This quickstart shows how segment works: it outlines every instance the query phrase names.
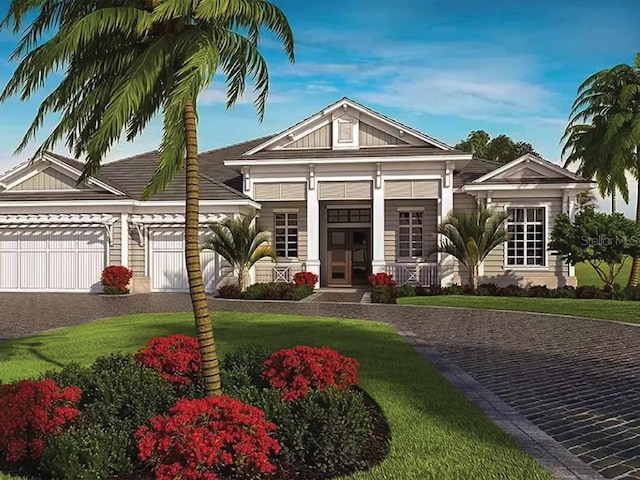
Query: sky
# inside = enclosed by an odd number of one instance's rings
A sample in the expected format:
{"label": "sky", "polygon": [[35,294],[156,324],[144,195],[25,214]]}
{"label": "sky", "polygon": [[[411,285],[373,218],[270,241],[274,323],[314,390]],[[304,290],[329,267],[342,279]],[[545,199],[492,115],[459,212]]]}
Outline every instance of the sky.
{"label": "sky", "polygon": [[[291,22],[296,42],[296,63],[290,65],[273,36],[264,35],[261,49],[270,66],[271,92],[263,122],[258,122],[250,89],[233,109],[224,109],[224,79],[220,77],[198,98],[200,145],[202,151],[281,131],[345,95],[440,140],[453,145],[465,137],[471,130],[482,129],[494,136],[502,133],[529,143],[547,159],[561,164],[561,139],[578,85],[593,72],[622,63],[631,63],[640,46],[640,31],[637,27],[640,3],[635,0],[407,0],[398,3],[386,0],[274,0]],[[11,155],[45,95],[46,89],[25,103],[15,98],[0,105],[0,173],[23,160],[38,146],[35,142],[20,156]],[[135,142],[115,144],[106,161],[157,148],[160,137],[160,122],[154,121]],[[0,33],[0,86],[4,86],[17,65],[8,59],[18,39],[6,30]],[[9,0],[0,0],[0,16],[5,14]],[[54,125],[55,117],[45,123],[43,134]],[[631,215],[635,208],[623,205],[624,212]],[[66,153],[62,145],[56,150]]]}

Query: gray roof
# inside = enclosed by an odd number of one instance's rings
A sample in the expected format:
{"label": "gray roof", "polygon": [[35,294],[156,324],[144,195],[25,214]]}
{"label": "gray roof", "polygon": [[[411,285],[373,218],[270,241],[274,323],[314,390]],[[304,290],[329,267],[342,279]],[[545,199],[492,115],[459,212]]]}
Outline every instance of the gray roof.
{"label": "gray roof", "polygon": [[32,201],[54,202],[59,201],[78,201],[101,200],[115,200],[123,197],[107,191],[92,189],[83,189],[81,190],[64,190],[54,191],[32,192],[0,192],[0,202],[11,201],[19,202]]}
{"label": "gray roof", "polygon": [[385,147],[369,147],[358,149],[346,149],[337,151],[332,149],[291,149],[265,150],[257,152],[249,156],[239,156],[226,158],[229,160],[270,159],[302,159],[333,158],[337,157],[346,158],[358,158],[379,157],[396,156],[400,157],[405,156],[459,155],[467,153],[455,150],[443,150],[436,147],[414,146],[406,146]]}
{"label": "gray roof", "polygon": [[458,188],[465,184],[469,183],[478,178],[503,165],[501,163],[489,160],[478,158],[474,158],[459,170],[454,171],[454,177],[453,184],[454,188]]}

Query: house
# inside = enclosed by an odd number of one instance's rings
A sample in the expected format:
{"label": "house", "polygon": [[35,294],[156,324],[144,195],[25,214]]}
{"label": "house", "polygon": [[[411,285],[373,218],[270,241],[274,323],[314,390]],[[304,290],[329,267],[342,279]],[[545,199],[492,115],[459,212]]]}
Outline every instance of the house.
{"label": "house", "polygon": [[[574,214],[577,194],[592,189],[594,184],[546,160],[528,154],[504,166],[476,158],[345,97],[278,134],[202,153],[200,179],[202,236],[208,223],[228,216],[259,211],[259,221],[270,233],[279,258],[278,262],[261,261],[252,272],[253,281],[289,281],[295,272],[304,270],[318,273],[321,286],[352,286],[366,283],[368,273],[386,271],[402,283],[442,284],[463,283],[466,278],[452,258],[430,253],[437,243],[436,227],[452,209],[470,210],[479,202],[512,212],[507,224],[513,239],[495,250],[481,266],[481,282],[561,285],[577,283],[572,269],[546,249],[554,219],[560,212]],[[141,193],[156,167],[158,152],[150,152],[105,164],[98,175],[78,185],[82,163],[48,151],[35,160],[20,164],[0,177],[0,291],[98,291],[101,269],[110,264],[126,265],[134,271],[133,289],[137,292],[184,291],[188,289],[183,257],[184,175],[178,175],[171,186],[148,201],[141,201]],[[202,262],[207,291],[213,291],[232,274],[214,252],[202,252]]]}

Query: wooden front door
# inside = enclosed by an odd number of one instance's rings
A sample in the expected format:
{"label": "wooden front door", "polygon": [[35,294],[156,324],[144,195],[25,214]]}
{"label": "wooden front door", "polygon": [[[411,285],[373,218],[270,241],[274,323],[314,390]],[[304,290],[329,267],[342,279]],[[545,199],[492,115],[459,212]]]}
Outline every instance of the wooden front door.
{"label": "wooden front door", "polygon": [[369,229],[352,229],[343,228],[339,229],[328,229],[328,273],[327,286],[350,286],[356,284],[366,285],[371,264],[370,253]]}

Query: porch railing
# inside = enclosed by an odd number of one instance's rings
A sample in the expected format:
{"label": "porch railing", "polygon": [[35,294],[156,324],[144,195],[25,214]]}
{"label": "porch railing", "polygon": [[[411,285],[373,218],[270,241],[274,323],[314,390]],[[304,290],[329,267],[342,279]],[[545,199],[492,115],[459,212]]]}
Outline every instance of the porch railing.
{"label": "porch railing", "polygon": [[385,265],[385,273],[392,275],[398,286],[410,285],[423,286],[440,285],[440,268],[438,264],[434,263],[393,263]]}
{"label": "porch railing", "polygon": [[270,264],[256,265],[256,281],[260,283],[275,282],[281,283],[279,282],[287,283],[292,282],[295,274],[302,271],[305,271],[305,265],[302,263],[287,263],[285,264]]}

